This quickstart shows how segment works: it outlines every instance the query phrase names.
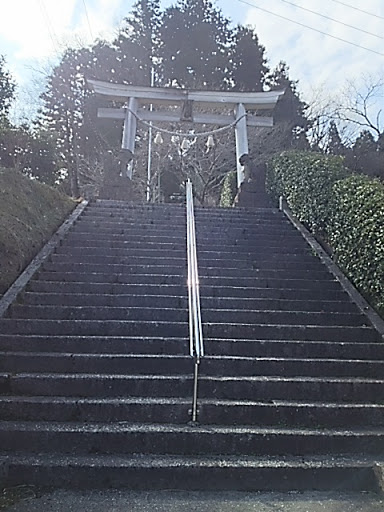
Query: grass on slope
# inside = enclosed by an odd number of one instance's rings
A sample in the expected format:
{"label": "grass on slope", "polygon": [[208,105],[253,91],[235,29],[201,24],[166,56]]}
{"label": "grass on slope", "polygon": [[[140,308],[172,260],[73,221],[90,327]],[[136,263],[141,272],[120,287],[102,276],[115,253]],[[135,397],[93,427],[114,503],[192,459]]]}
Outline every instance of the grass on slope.
{"label": "grass on slope", "polygon": [[76,205],[74,201],[68,197],[61,194],[54,189],[29,178],[12,169],[0,169],[0,295],[3,294],[66,218]]}

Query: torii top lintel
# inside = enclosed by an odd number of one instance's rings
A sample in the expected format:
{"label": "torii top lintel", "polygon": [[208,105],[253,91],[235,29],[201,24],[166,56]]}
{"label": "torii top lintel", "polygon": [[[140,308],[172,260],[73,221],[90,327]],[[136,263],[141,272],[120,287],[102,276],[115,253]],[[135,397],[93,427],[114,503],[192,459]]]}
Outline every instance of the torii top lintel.
{"label": "torii top lintel", "polygon": [[107,96],[115,100],[125,101],[129,98],[135,97],[140,104],[149,102],[153,104],[173,104],[187,101],[191,101],[202,106],[208,106],[225,109],[234,108],[239,104],[243,104],[247,110],[268,110],[273,109],[280,97],[284,94],[283,90],[279,91],[259,92],[237,92],[215,91],[200,91],[184,89],[151,87],[118,84],[93,80],[87,80],[87,81],[96,94]]}

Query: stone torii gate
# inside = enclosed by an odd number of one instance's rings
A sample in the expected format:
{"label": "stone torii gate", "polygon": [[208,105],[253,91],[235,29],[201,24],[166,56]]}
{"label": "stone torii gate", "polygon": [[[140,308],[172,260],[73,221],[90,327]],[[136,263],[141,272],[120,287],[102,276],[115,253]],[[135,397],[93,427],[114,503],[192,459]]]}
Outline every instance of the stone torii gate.
{"label": "stone torii gate", "polygon": [[[195,91],[184,89],[149,87],[119,84],[92,80],[86,80],[95,93],[116,101],[125,102],[128,106],[121,108],[98,108],[98,117],[124,121],[121,149],[135,153],[135,140],[138,120],[146,122],[178,122],[185,121],[200,124],[210,124],[225,127],[234,126],[236,141],[237,176],[238,186],[244,181],[244,168],[239,161],[240,157],[249,152],[247,130],[247,126],[262,127],[273,127],[273,118],[256,115],[259,110],[273,110],[279,98],[283,95],[285,91],[255,92]],[[219,110],[233,110],[232,116],[226,113],[212,114],[194,113],[194,106]],[[143,105],[158,105],[179,106],[178,110],[164,111],[155,111],[151,109],[144,109]]]}

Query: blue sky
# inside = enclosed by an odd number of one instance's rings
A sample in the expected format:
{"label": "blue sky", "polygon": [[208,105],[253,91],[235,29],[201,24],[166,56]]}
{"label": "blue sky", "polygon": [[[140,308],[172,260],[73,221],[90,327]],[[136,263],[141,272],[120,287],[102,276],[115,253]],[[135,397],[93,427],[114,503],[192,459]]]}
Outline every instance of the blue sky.
{"label": "blue sky", "polygon": [[[216,5],[233,23],[248,24],[255,28],[261,42],[266,48],[270,65],[274,66],[282,59],[290,66],[292,78],[299,80],[299,88],[306,99],[310,99],[314,92],[322,88],[326,94],[332,94],[349,80],[353,80],[363,74],[384,75],[384,0],[289,0],[217,0]],[[20,91],[39,87],[39,79],[56,59],[65,45],[89,44],[96,38],[113,38],[121,25],[123,17],[130,12],[133,2],[128,0],[0,0],[1,11],[0,24],[0,53],[5,55],[10,70],[20,85]],[[175,2],[163,1],[162,8]],[[320,33],[305,27],[303,25],[317,29]],[[357,8],[375,15],[368,15]],[[315,11],[316,15],[303,8]],[[345,23],[338,23],[329,18]]]}

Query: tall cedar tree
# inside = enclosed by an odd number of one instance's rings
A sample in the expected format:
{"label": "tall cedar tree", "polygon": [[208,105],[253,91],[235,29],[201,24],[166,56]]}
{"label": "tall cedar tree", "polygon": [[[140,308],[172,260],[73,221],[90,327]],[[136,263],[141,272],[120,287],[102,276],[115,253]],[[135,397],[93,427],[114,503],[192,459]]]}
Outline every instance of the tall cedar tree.
{"label": "tall cedar tree", "polygon": [[159,0],[139,0],[134,6],[131,14],[125,20],[125,26],[115,43],[118,51],[118,57],[121,67],[121,71],[125,70],[126,74],[125,82],[130,81],[132,84],[132,78],[129,77],[129,72],[133,69],[135,70],[133,84],[151,86],[151,78],[152,68],[155,72],[159,82],[160,67],[159,52],[161,46],[160,37],[160,27],[161,21],[160,4]]}
{"label": "tall cedar tree", "polygon": [[297,81],[293,81],[289,75],[289,68],[285,62],[280,61],[276,68],[266,75],[264,82],[265,87],[270,90],[285,90],[285,94],[279,101],[274,110],[274,119],[277,124],[284,124],[286,128],[284,137],[282,138],[283,150],[292,147],[303,149],[307,148],[308,144],[305,134],[309,127],[309,122],[305,114],[307,106],[300,98],[297,89]]}
{"label": "tall cedar tree", "polygon": [[263,80],[268,71],[266,63],[265,52],[264,46],[260,45],[257,34],[249,27],[244,27],[239,25],[235,30],[233,47],[231,53],[231,64],[233,88],[239,91],[254,91],[261,92],[263,89]]}
{"label": "tall cedar tree", "polygon": [[162,43],[160,54],[164,69],[164,80],[167,85],[199,89],[211,89],[215,90],[226,89],[230,87],[229,65],[228,56],[233,35],[229,25],[229,20],[225,18],[219,10],[215,8],[210,0],[180,0],[177,4],[167,9],[164,13],[160,32]]}

